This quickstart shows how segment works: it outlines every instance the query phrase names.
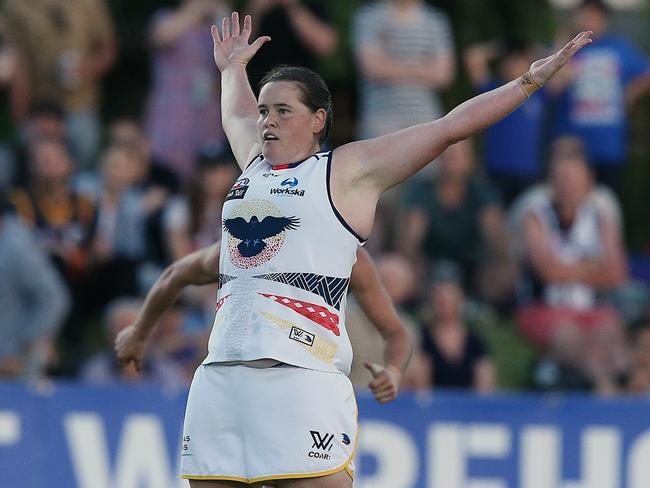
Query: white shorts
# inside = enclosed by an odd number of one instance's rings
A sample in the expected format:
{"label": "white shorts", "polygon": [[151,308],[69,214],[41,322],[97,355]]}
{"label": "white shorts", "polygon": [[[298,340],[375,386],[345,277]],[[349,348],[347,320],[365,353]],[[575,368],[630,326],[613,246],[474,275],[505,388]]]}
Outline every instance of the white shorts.
{"label": "white shorts", "polygon": [[267,368],[254,368],[242,365],[207,364],[198,367],[190,389],[185,416],[181,457],[181,476],[186,479],[239,481],[243,483],[272,485],[274,480],[317,477],[335,473],[344,469],[353,477],[353,459],[357,444],[357,407],[352,386],[348,378],[342,373],[331,373],[284,365]]}

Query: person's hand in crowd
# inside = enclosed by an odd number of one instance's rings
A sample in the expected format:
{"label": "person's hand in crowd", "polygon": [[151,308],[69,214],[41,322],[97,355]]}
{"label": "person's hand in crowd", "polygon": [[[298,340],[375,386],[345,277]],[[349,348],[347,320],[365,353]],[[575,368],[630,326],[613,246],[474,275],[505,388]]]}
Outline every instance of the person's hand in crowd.
{"label": "person's hand in crowd", "polygon": [[375,363],[368,362],[364,362],[364,367],[369,370],[372,375],[373,379],[368,385],[375,398],[378,402],[383,404],[393,400],[397,397],[398,392],[401,379],[401,372],[395,367],[391,365],[385,367]]}
{"label": "person's hand in crowd", "polygon": [[548,57],[533,62],[529,71],[532,78],[532,84],[543,85],[549,80],[570,60],[572,56],[582,48],[592,42],[591,35],[594,34],[590,31],[586,31],[580,33],[560,50]]}
{"label": "person's hand in crowd", "polygon": [[140,372],[147,337],[141,334],[135,324],[125,328],[119,332],[116,338],[114,348],[118,361],[122,367],[129,367],[130,362],[134,365],[136,370]]}
{"label": "person's hand in crowd", "polygon": [[258,38],[251,44],[248,43],[251,34],[252,22],[250,14],[245,16],[243,26],[243,30],[240,30],[239,12],[233,12],[231,18],[225,17],[222,23],[222,31],[220,35],[219,30],[214,24],[211,29],[214,45],[214,59],[218,69],[222,72],[235,63],[246,65],[264,43],[272,39],[267,36],[262,36]]}

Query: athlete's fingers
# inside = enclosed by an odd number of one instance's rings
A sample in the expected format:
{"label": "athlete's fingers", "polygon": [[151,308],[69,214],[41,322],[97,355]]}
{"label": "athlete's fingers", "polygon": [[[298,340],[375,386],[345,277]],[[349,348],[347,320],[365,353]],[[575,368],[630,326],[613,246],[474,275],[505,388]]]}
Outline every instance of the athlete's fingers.
{"label": "athlete's fingers", "polygon": [[232,30],[231,34],[233,38],[234,37],[239,36],[240,33],[239,14],[236,10],[232,14]]}
{"label": "athlete's fingers", "polygon": [[221,42],[221,38],[220,36],[218,27],[216,25],[212,25],[211,28],[211,33],[213,40],[213,44],[215,45]]}
{"label": "athlete's fingers", "polygon": [[388,384],[379,388],[372,392],[376,395],[381,395],[389,393],[393,393],[396,392],[396,388],[393,384]]}
{"label": "athlete's fingers", "polygon": [[244,19],[243,26],[242,34],[248,38],[250,35],[252,31],[252,20],[250,15],[245,15]]}
{"label": "athlete's fingers", "polygon": [[372,380],[369,384],[369,388],[374,391],[375,390],[379,389],[390,383],[390,379],[387,375],[383,374]]}
{"label": "athlete's fingers", "polygon": [[375,395],[376,400],[381,403],[386,403],[396,398],[396,393],[392,393],[388,392],[390,393],[384,393],[379,395]]}
{"label": "athlete's fingers", "polygon": [[251,45],[251,46],[255,51],[255,52],[265,43],[271,41],[271,38],[268,36],[262,36],[255,40]]}
{"label": "athlete's fingers", "polygon": [[226,16],[222,20],[222,37],[223,41],[225,41],[230,38],[230,18]]}
{"label": "athlete's fingers", "polygon": [[384,367],[376,363],[368,362],[370,361],[365,361],[364,363],[364,367],[370,371],[373,377],[373,378],[377,378],[384,370]]}

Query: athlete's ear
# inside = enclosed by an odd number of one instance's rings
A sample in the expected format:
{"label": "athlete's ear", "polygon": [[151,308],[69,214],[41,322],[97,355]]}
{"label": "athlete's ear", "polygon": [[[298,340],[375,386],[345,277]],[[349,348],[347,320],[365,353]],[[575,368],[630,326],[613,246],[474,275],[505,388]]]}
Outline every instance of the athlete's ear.
{"label": "athlete's ear", "polygon": [[312,121],[312,128],[313,134],[320,134],[324,130],[327,114],[323,108],[319,108],[314,114]]}

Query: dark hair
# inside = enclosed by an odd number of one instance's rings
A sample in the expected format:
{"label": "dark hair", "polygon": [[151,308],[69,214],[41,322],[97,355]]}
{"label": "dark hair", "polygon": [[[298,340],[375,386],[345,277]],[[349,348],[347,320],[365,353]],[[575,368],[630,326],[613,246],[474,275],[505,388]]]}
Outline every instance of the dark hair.
{"label": "dark hair", "polygon": [[308,68],[297,66],[280,65],[273,68],[263,77],[258,86],[260,91],[264,85],[273,82],[286,81],[295,83],[299,86],[301,93],[301,102],[315,112],[319,109],[324,109],[326,113],[326,117],[324,128],[320,134],[319,143],[322,144],[326,141],[332,125],[333,117],[333,111],[330,91],[322,77]]}
{"label": "dark hair", "polygon": [[578,7],[579,10],[585,8],[593,8],[598,10],[604,15],[609,15],[611,11],[609,6],[602,0],[583,0]]}

